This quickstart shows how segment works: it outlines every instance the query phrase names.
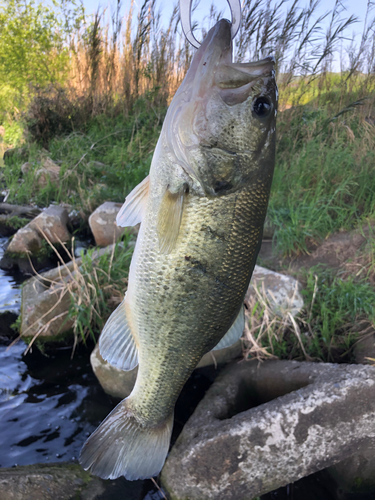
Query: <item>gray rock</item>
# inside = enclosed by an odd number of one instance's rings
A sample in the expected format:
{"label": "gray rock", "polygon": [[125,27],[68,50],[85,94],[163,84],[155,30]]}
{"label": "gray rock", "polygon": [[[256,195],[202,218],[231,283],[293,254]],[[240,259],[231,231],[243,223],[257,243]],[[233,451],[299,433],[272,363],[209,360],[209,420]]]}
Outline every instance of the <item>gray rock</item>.
{"label": "gray rock", "polygon": [[67,228],[68,218],[68,212],[63,207],[52,205],[42,212],[24,227],[17,231],[10,243],[6,251],[7,253],[20,254],[36,254],[42,247],[42,240],[46,238],[53,244],[57,244],[61,242],[66,242],[70,240],[71,236]]}
{"label": "gray rock", "polygon": [[26,226],[18,230],[15,234],[8,247],[6,251],[8,253],[21,254],[25,254],[30,253],[34,255],[40,251],[42,247],[42,239],[37,231],[28,224]]}
{"label": "gray rock", "polygon": [[121,203],[106,202],[99,207],[89,216],[89,224],[97,246],[108,246],[118,240],[124,232],[125,228],[121,228],[116,225],[116,217],[122,205]]}
{"label": "gray rock", "polygon": [[375,368],[367,366],[288,362],[284,361],[268,361],[261,364],[254,362],[245,362],[231,366],[224,370],[208,391],[180,435],[167,460],[162,472],[162,481],[172,500],[209,500],[214,499],[245,500],[261,495],[344,460],[357,453],[359,447],[364,441],[375,438]]}
{"label": "gray rock", "polygon": [[105,481],[92,476],[77,464],[71,463],[61,463],[57,464],[40,464],[0,469],[0,500],[70,500],[74,499],[87,500],[114,500],[130,498],[141,498],[143,485],[140,481],[130,483],[123,478],[113,481]]}
{"label": "gray rock", "polygon": [[90,360],[93,371],[104,391],[111,396],[116,398],[123,399],[131,393],[137,376],[138,368],[137,367],[130,371],[123,371],[111,365],[102,358],[100,354],[98,345],[97,344],[90,356]]}
{"label": "gray rock", "polygon": [[262,295],[264,291],[271,308],[275,314],[282,316],[289,311],[294,317],[300,312],[304,304],[302,296],[300,291],[301,287],[298,281],[292,277],[278,273],[256,265],[254,269],[249,289],[246,295],[246,301],[250,296],[255,294],[254,288],[257,288]]}
{"label": "gray rock", "polygon": [[270,220],[268,216],[266,216],[265,222],[263,228],[263,239],[272,239],[276,230],[276,227],[274,223]]}
{"label": "gray rock", "polygon": [[[80,266],[82,262],[80,258],[66,264],[41,274],[28,280],[23,284],[22,291],[21,316],[22,320],[21,325],[21,336],[27,341],[32,339],[36,334],[39,341],[50,341],[55,340],[60,337],[71,329],[73,325],[72,320],[68,320],[68,316],[71,300],[66,284],[74,278],[75,270],[76,266]],[[107,252],[111,252],[112,246],[93,253],[92,258],[95,259]]]}
{"label": "gray rock", "polygon": [[354,351],[355,361],[359,364],[368,364],[375,365],[375,334],[370,335],[366,336],[358,342],[355,346]]}
{"label": "gray rock", "polygon": [[34,219],[29,224],[29,226],[36,230],[43,238],[47,237],[52,244],[57,244],[70,241],[71,236],[67,228],[67,225],[69,221],[68,213],[66,209],[57,205],[52,205],[42,212]]}

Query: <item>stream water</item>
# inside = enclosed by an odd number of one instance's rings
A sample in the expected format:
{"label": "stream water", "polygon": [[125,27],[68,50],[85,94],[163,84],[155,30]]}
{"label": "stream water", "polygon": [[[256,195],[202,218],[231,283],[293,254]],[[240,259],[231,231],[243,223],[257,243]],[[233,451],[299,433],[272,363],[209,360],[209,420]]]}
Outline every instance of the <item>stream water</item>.
{"label": "stream water", "polygon": [[[2,315],[0,322],[0,467],[9,467],[39,463],[63,462],[76,460],[84,441],[111,410],[116,403],[105,394],[92,371],[89,359],[92,346],[79,346],[73,357],[71,348],[57,348],[42,354],[36,347],[24,357],[26,345],[21,341],[11,345],[5,331],[7,315]],[[333,491],[323,473],[312,476],[262,497],[263,500],[335,500],[339,498]],[[202,374],[194,372],[181,394],[176,407],[173,440],[177,437],[183,426],[210,385],[212,380]],[[0,270],[0,314],[19,314],[20,304],[20,276],[11,276]],[[141,481],[129,482],[121,478],[121,496],[113,490],[112,500],[122,498],[125,490],[127,500],[159,500],[164,498],[151,481]],[[0,254],[5,243],[7,239],[0,239]]]}

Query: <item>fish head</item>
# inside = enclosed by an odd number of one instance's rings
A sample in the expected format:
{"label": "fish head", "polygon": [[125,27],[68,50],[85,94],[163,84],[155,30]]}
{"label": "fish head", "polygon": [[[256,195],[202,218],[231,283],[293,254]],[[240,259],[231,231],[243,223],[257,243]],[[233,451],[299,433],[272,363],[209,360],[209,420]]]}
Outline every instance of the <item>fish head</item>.
{"label": "fish head", "polygon": [[260,61],[248,63],[232,63],[231,23],[223,18],[210,31],[195,55],[185,79],[171,104],[170,128],[172,146],[175,156],[188,175],[196,181],[206,196],[221,196],[233,192],[262,177],[272,180],[275,152],[275,137],[277,106],[277,90],[274,67],[274,59],[269,57]]}

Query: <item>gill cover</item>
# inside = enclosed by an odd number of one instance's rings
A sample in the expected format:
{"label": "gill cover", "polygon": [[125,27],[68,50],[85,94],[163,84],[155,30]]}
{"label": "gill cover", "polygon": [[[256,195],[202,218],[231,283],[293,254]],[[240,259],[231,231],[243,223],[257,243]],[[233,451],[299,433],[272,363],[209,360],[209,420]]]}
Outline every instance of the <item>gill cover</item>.
{"label": "gill cover", "polygon": [[[249,141],[230,141],[230,134],[240,136],[247,127],[246,120],[258,120],[257,114],[252,114],[252,102],[265,94],[263,112],[266,106],[270,117],[276,106],[276,96],[271,94],[270,90],[274,84],[274,59],[269,57],[261,61],[250,63],[232,63],[231,23],[222,18],[210,31],[195,55],[186,77],[171,103],[164,125],[164,130],[169,151],[175,164],[179,165],[193,181],[199,184],[204,195],[211,196],[221,195],[237,189],[244,179],[244,172],[239,172],[243,167],[236,156],[256,150],[258,145],[248,144]],[[262,117],[262,127],[271,128],[266,122],[265,113]],[[228,132],[229,141],[222,140],[222,135]],[[212,171],[213,163],[219,172]]]}

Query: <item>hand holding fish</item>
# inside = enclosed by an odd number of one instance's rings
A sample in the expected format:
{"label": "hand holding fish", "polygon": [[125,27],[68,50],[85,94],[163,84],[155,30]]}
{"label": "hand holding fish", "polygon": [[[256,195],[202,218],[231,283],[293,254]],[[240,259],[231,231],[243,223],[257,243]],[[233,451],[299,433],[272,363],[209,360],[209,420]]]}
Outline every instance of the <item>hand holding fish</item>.
{"label": "hand holding fish", "polygon": [[140,364],[133,392],[117,406],[85,443],[80,458],[83,467],[104,478],[116,478],[122,475],[131,480],[147,478],[157,475],[163,466],[169,447],[175,403],[184,384],[204,354],[209,351],[229,346],[241,337],[244,327],[243,301],[259,251],[274,167],[277,96],[273,58],[242,64],[232,62],[232,24],[221,19],[209,32],[193,58],[190,69],[170,105],[153,158],[149,176],[128,195],[117,219],[118,226],[141,225],[130,268],[128,288],[124,300],[111,316],[104,328],[99,341],[100,354],[111,364],[123,370],[129,370]]}

